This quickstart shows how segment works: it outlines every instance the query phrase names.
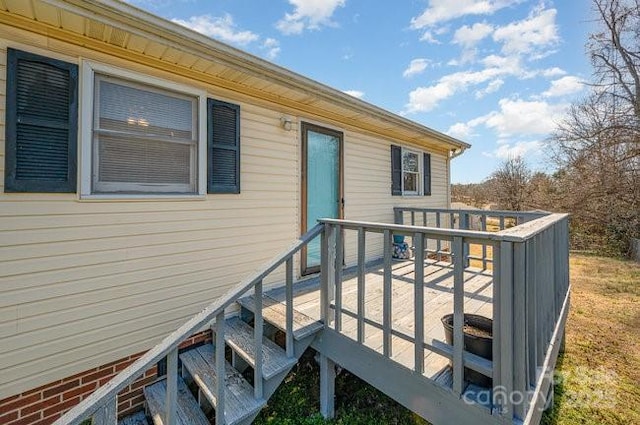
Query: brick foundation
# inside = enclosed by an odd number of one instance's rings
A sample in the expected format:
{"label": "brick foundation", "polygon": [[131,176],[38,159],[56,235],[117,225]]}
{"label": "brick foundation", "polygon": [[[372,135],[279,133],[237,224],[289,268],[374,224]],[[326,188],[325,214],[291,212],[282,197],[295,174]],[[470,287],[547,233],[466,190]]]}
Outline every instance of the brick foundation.
{"label": "brick foundation", "polygon": [[[13,396],[0,400],[0,425],[44,425],[51,424],[71,408],[87,397],[144,354],[141,352],[118,360],[77,374]],[[118,396],[118,416],[122,417],[143,409],[144,403],[143,387],[157,380],[157,369],[155,365],[135,381],[120,392]],[[194,335],[179,345],[181,349],[211,341],[211,331],[206,331]]]}

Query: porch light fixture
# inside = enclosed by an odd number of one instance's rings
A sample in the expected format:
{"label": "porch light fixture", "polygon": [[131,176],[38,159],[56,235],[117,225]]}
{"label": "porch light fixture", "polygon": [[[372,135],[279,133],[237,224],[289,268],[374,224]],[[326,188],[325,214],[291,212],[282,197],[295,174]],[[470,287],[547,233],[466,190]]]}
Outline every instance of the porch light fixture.
{"label": "porch light fixture", "polygon": [[293,127],[293,124],[292,119],[286,116],[282,116],[280,119],[280,123],[282,128],[286,131],[291,131]]}

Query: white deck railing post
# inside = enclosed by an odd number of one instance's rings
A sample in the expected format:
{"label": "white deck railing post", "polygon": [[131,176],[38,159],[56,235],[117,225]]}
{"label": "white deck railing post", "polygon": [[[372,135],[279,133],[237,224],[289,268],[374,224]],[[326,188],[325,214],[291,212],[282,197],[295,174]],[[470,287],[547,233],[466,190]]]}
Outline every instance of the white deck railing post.
{"label": "white deck railing post", "polygon": [[[442,247],[441,239],[439,237],[436,242],[437,260],[437,261],[441,261],[442,257],[441,253]],[[437,211],[436,216],[436,227],[439,228],[441,227],[441,213]]]}
{"label": "white deck railing post", "polygon": [[414,332],[415,342],[414,340],[415,372],[422,374],[424,371],[424,280],[424,263],[425,257],[424,234],[420,233],[415,233],[413,237],[415,249],[414,270],[415,279],[414,280],[414,319],[415,327]]}
{"label": "white deck railing post", "polygon": [[216,389],[216,410],[215,425],[225,425],[225,397],[226,387],[225,383],[226,379],[225,341],[225,316],[224,309],[216,315],[216,321],[215,325],[216,329],[215,342],[215,358],[217,382]]}
{"label": "white deck railing post", "polygon": [[93,416],[91,424],[94,425],[115,425],[118,423],[117,418],[117,397],[115,397],[103,406],[99,408]]}
{"label": "white deck railing post", "polygon": [[[513,303],[513,288],[514,284],[513,263],[513,243],[504,241],[500,243],[500,254],[499,299],[499,303],[493,306],[500,311],[499,318],[499,344],[498,348],[500,355],[499,391],[503,393],[503,397],[497,397],[500,410],[500,414],[510,421],[513,416],[513,408],[511,403],[513,392]],[[494,382],[494,392],[496,387],[496,382]]]}
{"label": "white deck railing post", "polygon": [[263,281],[259,280],[255,285],[255,296],[254,319],[254,334],[255,354],[254,377],[254,395],[256,399],[263,399],[263,357],[262,350],[264,325],[263,314]]}
{"label": "white deck railing post", "polygon": [[524,242],[513,243],[513,337],[513,374],[514,402],[514,415],[522,419],[526,416],[526,407],[528,403],[528,392],[527,375],[528,371],[527,350],[527,333],[526,307],[527,303],[526,298],[526,246]]}
{"label": "white deck railing post", "polygon": [[166,406],[165,417],[167,425],[176,425],[177,421],[177,408],[178,386],[178,348],[176,347],[168,352],[166,359],[166,372],[167,376],[166,381]]}
{"label": "white deck railing post", "polygon": [[333,226],[330,224],[324,224],[324,230],[321,234],[321,263],[320,280],[321,286],[320,290],[321,320],[323,321],[325,328],[330,326],[331,319],[330,310],[330,287],[332,279],[329,266],[330,262],[330,255],[329,251],[330,241],[330,237],[333,232]]}
{"label": "white deck railing post", "polygon": [[293,259],[291,255],[286,261],[285,276],[286,306],[286,333],[285,337],[286,339],[285,344],[287,357],[292,358],[295,356],[294,349],[293,322]]}
{"label": "white deck railing post", "polygon": [[392,252],[392,235],[390,229],[385,229],[383,232],[384,237],[383,248],[383,332],[383,355],[386,357],[392,357],[392,310]]}
{"label": "white deck railing post", "polygon": [[460,395],[462,394],[464,379],[463,368],[464,334],[463,336],[464,313],[464,242],[462,237],[453,237],[452,250],[454,270],[453,319],[453,356],[452,360],[453,372],[453,390],[455,394]]}
{"label": "white deck railing post", "polygon": [[527,346],[528,356],[527,360],[528,364],[527,381],[528,386],[534,387],[536,382],[537,360],[537,330],[538,326],[537,317],[537,306],[536,285],[537,281],[536,274],[536,250],[535,239],[526,240],[526,303],[525,307],[527,327]]}
{"label": "white deck railing post", "polygon": [[365,271],[366,249],[366,231],[364,227],[360,227],[358,230],[358,239],[357,254],[358,260],[357,271],[358,275],[357,280],[357,338],[359,343],[363,343],[365,336],[365,324],[364,320],[365,316]]}
{"label": "white deck railing post", "polygon": [[335,258],[334,271],[335,293],[335,330],[339,332],[342,330],[342,283],[344,255],[343,236],[343,230],[340,226],[336,226],[335,231]]}

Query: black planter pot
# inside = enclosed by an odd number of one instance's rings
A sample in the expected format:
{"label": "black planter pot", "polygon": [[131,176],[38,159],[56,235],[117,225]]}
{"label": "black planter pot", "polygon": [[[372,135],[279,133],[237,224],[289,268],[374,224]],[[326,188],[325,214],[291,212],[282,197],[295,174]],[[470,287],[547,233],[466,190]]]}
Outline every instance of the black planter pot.
{"label": "black planter pot", "polygon": [[[492,337],[479,336],[464,332],[464,350],[484,358],[488,360],[492,360]],[[471,314],[464,314],[464,325],[470,326],[492,334],[492,320],[483,316]],[[492,387],[492,379],[482,374],[468,368],[464,368],[464,379],[473,384],[484,387]],[[441,320],[444,326],[445,336],[446,343],[453,345],[453,314],[446,314]]]}

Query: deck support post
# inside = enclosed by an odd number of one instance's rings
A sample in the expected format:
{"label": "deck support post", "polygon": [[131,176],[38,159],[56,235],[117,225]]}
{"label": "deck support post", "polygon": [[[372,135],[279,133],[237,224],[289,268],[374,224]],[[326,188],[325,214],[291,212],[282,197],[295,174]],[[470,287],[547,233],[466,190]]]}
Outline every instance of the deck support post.
{"label": "deck support post", "polygon": [[334,405],[335,397],[335,365],[333,361],[326,356],[321,354],[320,357],[320,409],[322,416],[326,419],[332,419],[335,415],[335,403]]}

